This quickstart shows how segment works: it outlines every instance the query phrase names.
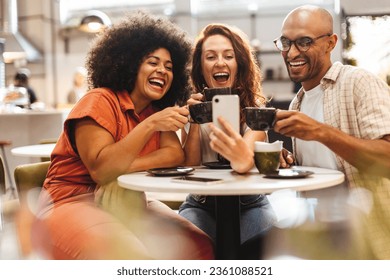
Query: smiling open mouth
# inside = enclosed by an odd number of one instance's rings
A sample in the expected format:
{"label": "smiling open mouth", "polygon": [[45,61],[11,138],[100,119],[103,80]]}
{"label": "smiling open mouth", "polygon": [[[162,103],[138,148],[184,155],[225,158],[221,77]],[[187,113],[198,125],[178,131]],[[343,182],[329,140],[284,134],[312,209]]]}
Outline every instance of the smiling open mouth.
{"label": "smiling open mouth", "polygon": [[307,63],[304,61],[299,61],[295,62],[289,62],[289,65],[292,67],[297,67],[305,65]]}
{"label": "smiling open mouth", "polygon": [[157,86],[161,88],[163,88],[163,87],[165,83],[163,80],[153,78],[149,80],[149,83],[155,86]]}
{"label": "smiling open mouth", "polygon": [[230,75],[228,73],[222,72],[224,73],[215,73],[213,76],[214,79],[218,82],[226,82],[229,78]]}

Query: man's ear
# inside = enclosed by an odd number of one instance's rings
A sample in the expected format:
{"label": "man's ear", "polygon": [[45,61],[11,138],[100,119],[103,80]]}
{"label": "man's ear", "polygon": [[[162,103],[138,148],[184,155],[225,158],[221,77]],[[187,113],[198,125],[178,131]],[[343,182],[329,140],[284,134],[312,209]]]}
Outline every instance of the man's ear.
{"label": "man's ear", "polygon": [[330,37],[329,35],[328,44],[328,51],[331,52],[335,47],[337,43],[338,39],[338,38],[337,34],[333,33]]}

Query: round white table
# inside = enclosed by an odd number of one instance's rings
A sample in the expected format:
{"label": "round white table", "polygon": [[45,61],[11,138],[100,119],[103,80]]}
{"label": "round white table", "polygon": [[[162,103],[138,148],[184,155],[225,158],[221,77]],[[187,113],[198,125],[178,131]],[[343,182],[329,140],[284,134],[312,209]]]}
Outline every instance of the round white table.
{"label": "round white table", "polygon": [[16,156],[31,157],[50,157],[51,154],[56,144],[55,143],[53,144],[45,144],[31,145],[18,147],[11,149],[11,153]]}
{"label": "round white table", "polygon": [[234,172],[230,169],[226,170],[202,168],[196,168],[192,176],[211,178],[221,178],[225,182],[211,185],[207,185],[200,183],[180,183],[172,181],[172,177],[165,177],[153,176],[146,172],[140,172],[129,174],[118,176],[118,184],[122,187],[134,190],[148,192],[161,192],[190,193],[204,195],[216,195],[216,226],[217,230],[216,251],[216,259],[239,259],[240,243],[240,208],[239,195],[262,194],[268,194],[278,190],[287,189],[298,191],[304,191],[315,190],[334,186],[344,182],[344,174],[340,171],[310,167],[294,167],[294,169],[311,171],[315,173],[305,178],[283,179],[276,179],[266,178],[254,169],[247,174],[241,175]]}

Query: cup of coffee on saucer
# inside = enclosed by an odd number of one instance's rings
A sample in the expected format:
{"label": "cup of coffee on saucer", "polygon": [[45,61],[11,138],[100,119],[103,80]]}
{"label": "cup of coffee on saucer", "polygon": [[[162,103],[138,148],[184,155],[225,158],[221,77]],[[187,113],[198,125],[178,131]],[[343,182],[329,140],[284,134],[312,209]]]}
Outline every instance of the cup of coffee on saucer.
{"label": "cup of coffee on saucer", "polygon": [[274,125],[276,113],[276,108],[270,107],[245,107],[244,110],[246,118],[246,124],[253,130],[260,131],[266,131],[272,129]]}
{"label": "cup of coffee on saucer", "polygon": [[260,174],[267,174],[277,172],[279,168],[280,162],[280,154],[282,150],[283,146],[283,141],[277,141],[270,143],[260,141],[256,141],[254,151],[254,159],[256,167]]}

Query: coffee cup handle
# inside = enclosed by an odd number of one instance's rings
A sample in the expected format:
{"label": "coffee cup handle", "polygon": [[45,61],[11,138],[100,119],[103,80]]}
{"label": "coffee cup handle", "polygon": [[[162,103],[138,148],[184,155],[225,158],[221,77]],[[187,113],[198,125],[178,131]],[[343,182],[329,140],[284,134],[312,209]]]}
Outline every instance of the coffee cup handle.
{"label": "coffee cup handle", "polygon": [[192,118],[190,114],[186,117],[188,118],[188,122],[192,124],[192,123],[196,123]]}

